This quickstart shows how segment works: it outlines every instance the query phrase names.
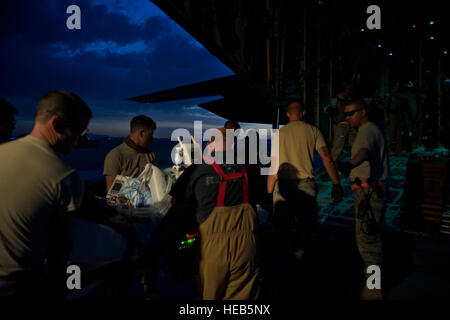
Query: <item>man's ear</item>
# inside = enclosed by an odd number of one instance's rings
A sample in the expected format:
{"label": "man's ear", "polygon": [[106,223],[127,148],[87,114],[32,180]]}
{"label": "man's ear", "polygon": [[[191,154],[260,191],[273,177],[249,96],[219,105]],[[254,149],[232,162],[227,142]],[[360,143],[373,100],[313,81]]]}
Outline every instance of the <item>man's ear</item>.
{"label": "man's ear", "polygon": [[52,129],[56,132],[60,134],[64,134],[65,133],[65,129],[66,127],[63,120],[59,117],[55,115],[53,115],[48,121],[48,123]]}

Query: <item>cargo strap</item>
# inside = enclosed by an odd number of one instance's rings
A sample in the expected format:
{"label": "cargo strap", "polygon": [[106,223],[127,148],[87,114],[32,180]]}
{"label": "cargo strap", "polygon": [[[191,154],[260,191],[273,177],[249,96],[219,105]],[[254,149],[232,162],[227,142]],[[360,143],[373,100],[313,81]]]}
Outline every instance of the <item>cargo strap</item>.
{"label": "cargo strap", "polygon": [[387,182],[379,182],[373,181],[375,182],[361,182],[361,186],[357,185],[359,184],[354,183],[351,185],[352,191],[353,191],[360,188],[368,188],[372,187],[381,186],[387,185]]}
{"label": "cargo strap", "polygon": [[204,160],[209,164],[211,164],[216,172],[220,177],[219,191],[218,196],[217,203],[217,207],[223,207],[225,198],[226,190],[226,185],[227,181],[242,178],[243,194],[243,203],[248,203],[249,194],[248,193],[248,176],[247,171],[245,165],[241,165],[241,173],[235,173],[225,174],[220,166],[213,159],[208,157],[204,157]]}

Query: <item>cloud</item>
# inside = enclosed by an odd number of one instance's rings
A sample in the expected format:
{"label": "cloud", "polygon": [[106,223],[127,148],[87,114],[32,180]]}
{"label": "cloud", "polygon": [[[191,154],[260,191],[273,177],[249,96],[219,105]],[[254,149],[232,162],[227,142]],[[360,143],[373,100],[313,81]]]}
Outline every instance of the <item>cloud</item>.
{"label": "cloud", "polygon": [[98,56],[103,57],[108,53],[112,54],[123,55],[147,53],[151,53],[151,49],[147,46],[146,41],[142,40],[137,41],[132,43],[129,43],[122,45],[119,44],[114,41],[107,41],[99,40],[88,44],[83,48],[83,52],[92,52],[97,54]]}
{"label": "cloud", "polygon": [[[176,128],[193,129],[194,127],[194,122],[171,121],[161,121],[163,122],[158,122],[158,127],[165,128]],[[202,128],[204,129],[217,128],[217,126],[213,124],[203,123],[202,121]]]}
{"label": "cloud", "polygon": [[91,132],[100,135],[114,136],[118,136],[123,137],[129,135],[129,121],[125,121],[122,119],[106,119],[98,118],[100,119],[93,118],[89,125],[89,132]]}
{"label": "cloud", "polygon": [[[107,6],[103,4],[95,5],[90,0],[60,0],[56,1],[50,0],[28,1],[19,0],[4,2],[2,10],[2,18],[0,22],[1,33],[8,34],[19,34],[32,44],[40,44],[60,42],[66,42],[76,46],[83,42],[91,42],[99,39],[108,40],[113,40],[119,43],[133,42],[144,37],[149,40],[160,35],[163,30],[162,26],[166,25],[169,18],[165,16],[152,16],[148,18],[141,24],[132,24],[129,17],[123,14],[109,11]],[[67,7],[73,4],[79,6],[81,13],[81,30],[69,30],[66,26],[66,20],[70,15],[66,13]]]}
{"label": "cloud", "polygon": [[[147,0],[137,1],[127,6],[128,1],[120,0],[110,1],[66,0],[52,1],[48,0],[32,1],[17,0],[19,1],[2,1],[0,11],[0,67],[2,71],[0,75],[0,96],[16,102],[22,119],[32,119],[37,102],[44,93],[57,89],[74,92],[86,101],[91,108],[95,117],[107,119],[112,115],[122,115],[127,119],[143,110],[149,110],[148,105],[122,100],[127,98],[178,86],[232,74],[233,73],[179,26]],[[191,120],[195,118],[215,120],[216,116],[201,109],[184,109],[185,106],[193,106],[202,99],[198,100],[193,103],[181,101],[153,104],[150,109],[161,115],[161,119],[173,116],[171,112],[175,112],[177,117]],[[67,30],[66,25],[66,8],[74,3],[81,8],[81,30]]]}
{"label": "cloud", "polygon": [[93,0],[93,4],[97,5],[101,4],[106,6],[108,13],[110,12],[123,14],[129,18],[129,22],[133,24],[141,24],[145,22],[148,18],[155,16],[165,16],[150,0],[137,0],[133,1],[125,0]]}
{"label": "cloud", "polygon": [[80,53],[80,49],[79,48],[73,49],[69,46],[65,44],[61,43],[55,43],[50,45],[51,49],[53,49],[53,55],[56,57],[67,57],[71,58],[75,56]]}

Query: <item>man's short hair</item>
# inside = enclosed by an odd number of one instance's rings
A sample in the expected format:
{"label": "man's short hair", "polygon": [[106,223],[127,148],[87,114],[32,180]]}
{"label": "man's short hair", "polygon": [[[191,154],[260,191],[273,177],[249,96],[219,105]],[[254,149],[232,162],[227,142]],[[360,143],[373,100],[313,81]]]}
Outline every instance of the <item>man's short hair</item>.
{"label": "man's short hair", "polygon": [[151,129],[154,131],[156,128],[156,123],[149,117],[144,115],[140,115],[133,118],[130,123],[130,132],[132,133],[138,130],[139,129]]}
{"label": "man's short hair", "polygon": [[[287,111],[291,113],[294,111],[301,112],[305,110],[305,107],[302,101],[298,99],[291,99],[287,104]],[[297,104],[299,105],[299,107],[295,107],[292,105]]]}
{"label": "man's short hair", "polygon": [[92,112],[84,101],[79,97],[73,93],[57,90],[59,91],[53,91],[46,94],[39,100],[36,113],[36,121],[43,123],[45,123],[53,116],[57,116],[66,121],[75,122],[81,121],[85,118],[92,118]]}
{"label": "man's short hair", "polygon": [[236,130],[240,128],[240,127],[239,123],[233,120],[229,120],[225,122],[224,127],[226,129],[231,129]]}
{"label": "man's short hair", "polygon": [[368,106],[367,105],[364,101],[365,100],[359,99],[353,99],[355,100],[351,100],[348,104],[347,102],[346,106],[350,105],[354,105],[355,107],[355,109],[365,109],[366,111],[368,110]]}
{"label": "man's short hair", "polygon": [[16,114],[18,113],[18,110],[4,99],[0,98],[0,123],[4,123],[8,121]]}

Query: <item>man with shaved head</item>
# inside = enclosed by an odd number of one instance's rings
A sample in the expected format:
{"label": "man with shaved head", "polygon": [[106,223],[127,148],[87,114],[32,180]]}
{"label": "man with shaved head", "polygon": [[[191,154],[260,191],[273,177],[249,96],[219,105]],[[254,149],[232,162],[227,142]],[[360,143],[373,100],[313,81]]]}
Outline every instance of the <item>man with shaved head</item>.
{"label": "man with shaved head", "polygon": [[[273,192],[274,213],[273,218],[275,223],[281,228],[280,232],[292,230],[292,223],[295,223],[296,231],[295,240],[293,246],[293,251],[296,257],[300,259],[309,248],[310,244],[310,237],[309,233],[316,219],[317,209],[316,199],[318,190],[313,169],[314,153],[318,152],[333,183],[332,194],[335,201],[340,201],[342,197],[342,189],[334,161],[331,157],[323,136],[318,128],[303,121],[306,111],[302,102],[298,100],[293,100],[288,103],[287,116],[290,122],[278,131],[272,141],[272,171],[268,178],[268,192],[271,196]],[[276,148],[276,140],[278,140],[278,155]],[[284,223],[287,219],[290,223]]]}
{"label": "man with shaved head", "polygon": [[80,136],[85,133],[92,114],[85,102],[73,93],[62,91],[53,91],[43,96],[38,103],[34,126],[30,134],[22,138],[0,145],[0,193],[2,197],[2,203],[0,207],[0,298],[15,299],[55,297],[62,297],[66,286],[66,269],[70,251],[72,222],[75,211],[80,208],[84,187],[80,177],[75,170],[67,166],[56,153],[68,154],[73,150]]}

